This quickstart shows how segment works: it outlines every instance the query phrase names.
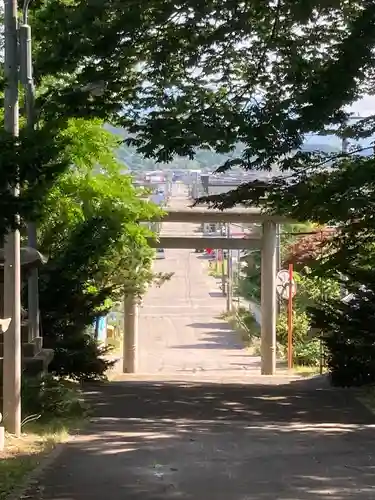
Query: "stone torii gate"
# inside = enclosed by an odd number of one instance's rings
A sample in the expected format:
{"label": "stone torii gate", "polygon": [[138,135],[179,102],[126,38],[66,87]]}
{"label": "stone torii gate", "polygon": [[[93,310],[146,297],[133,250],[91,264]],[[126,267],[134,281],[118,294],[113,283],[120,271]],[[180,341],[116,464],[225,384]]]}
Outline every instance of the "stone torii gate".
{"label": "stone torii gate", "polygon": [[[243,238],[208,237],[174,236],[159,236],[158,241],[150,240],[150,245],[156,248],[203,248],[207,247],[219,249],[243,249],[260,248],[262,260],[261,267],[261,374],[266,375],[274,375],[276,371],[276,320],[277,302],[276,298],[277,248],[277,224],[288,222],[286,217],[262,213],[260,209],[248,208],[229,209],[224,211],[198,207],[181,209],[165,208],[165,215],[157,222],[202,223],[206,222],[237,223],[262,223],[262,235],[250,235]],[[129,298],[125,300],[124,341],[124,354],[123,373],[133,373],[137,371],[137,339],[138,321],[137,306],[134,301]]]}

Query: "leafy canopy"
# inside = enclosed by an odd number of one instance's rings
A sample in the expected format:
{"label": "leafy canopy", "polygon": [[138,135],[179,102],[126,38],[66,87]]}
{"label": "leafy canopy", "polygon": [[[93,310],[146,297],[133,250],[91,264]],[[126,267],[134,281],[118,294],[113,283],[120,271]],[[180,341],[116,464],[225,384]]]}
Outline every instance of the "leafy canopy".
{"label": "leafy canopy", "polygon": [[[304,133],[320,130],[329,124],[341,122],[345,116],[341,106],[350,103],[374,84],[372,74],[375,8],[371,0],[324,0],[254,0],[246,2],[208,0],[140,0],[115,0],[110,2],[50,0],[35,5],[32,21],[35,39],[36,77],[41,83],[47,74],[55,79],[55,85],[40,96],[38,104],[42,109],[50,98],[54,103],[46,107],[46,115],[55,117],[63,114],[89,116],[93,113],[100,118],[125,126],[133,136],[128,140],[145,154],[161,161],[168,161],[175,155],[193,156],[197,147],[227,152],[241,142],[246,146],[242,156],[232,161],[248,168],[268,168],[299,145]],[[104,83],[104,91],[93,94],[90,90],[100,88]]]}
{"label": "leafy canopy", "polygon": [[[306,132],[323,132],[339,127],[339,133],[363,138],[372,134],[374,124],[372,119],[360,122],[350,130],[346,125],[345,106],[374,88],[375,4],[369,0],[308,0],[254,0],[242,3],[231,0],[146,1],[116,0],[110,2],[51,0],[34,4],[31,19],[34,36],[35,75],[40,89],[37,102],[39,120],[50,123],[75,117],[95,116],[125,127],[130,134],[128,141],[146,155],[165,162],[177,154],[193,157],[197,147],[223,152],[232,151],[239,142],[245,147],[226,167],[236,164],[248,169],[282,169],[293,175],[267,184],[250,183],[233,192],[206,200],[223,208],[237,203],[260,204],[269,210],[288,214],[300,221],[311,220],[324,224],[343,223],[353,224],[352,205],[356,206],[356,221],[361,220],[366,227],[371,200],[364,192],[371,192],[372,158],[333,158],[301,152],[294,154],[303,141]],[[317,200],[331,200],[334,204],[316,203]]]}

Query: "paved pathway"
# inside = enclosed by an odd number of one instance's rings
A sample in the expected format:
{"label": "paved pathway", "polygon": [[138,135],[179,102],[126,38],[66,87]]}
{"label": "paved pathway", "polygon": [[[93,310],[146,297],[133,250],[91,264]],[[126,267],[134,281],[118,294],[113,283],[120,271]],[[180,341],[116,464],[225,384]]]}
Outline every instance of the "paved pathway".
{"label": "paved pathway", "polygon": [[[147,294],[140,312],[139,331],[139,372],[151,374],[182,374],[203,372],[207,374],[220,375],[226,374],[230,375],[255,369],[259,372],[259,358],[250,357],[244,348],[241,337],[231,330],[227,322],[219,318],[226,308],[226,300],[218,288],[216,279],[208,275],[208,262],[201,254],[195,254],[193,250],[167,249],[165,260],[156,260],[154,268],[157,272],[174,272],[172,279],[160,288],[152,287]],[[162,234],[195,234],[198,226],[190,224],[163,223]],[[172,198],[173,206],[186,206],[187,200],[183,196]]]}
{"label": "paved pathway", "polygon": [[208,262],[199,255],[187,250],[166,250],[166,259],[156,261],[155,270],[166,272],[174,270],[173,278],[160,288],[152,288],[147,295],[140,313],[139,330],[139,373],[149,373],[226,372],[241,371],[259,365],[259,358],[251,358],[244,349],[242,340],[239,335],[232,331],[225,320],[220,319],[220,315],[225,311],[225,300],[217,286],[216,280],[207,274]]}
{"label": "paved pathway", "polygon": [[[124,376],[122,380],[92,387],[86,396],[92,399],[95,417],[84,433],[74,439],[20,498],[34,500],[373,500],[375,496],[375,440],[374,417],[355,401],[350,391],[331,391],[324,379],[304,380],[291,380],[286,377],[261,377],[254,361],[246,355],[239,340],[217,316],[224,308],[224,299],[209,294],[218,290],[202,269],[202,262],[197,256],[186,251],[168,251],[166,260],[158,261],[157,269],[177,271],[174,279],[160,290],[150,290],[141,317],[141,353],[140,366],[144,376]],[[209,383],[207,377],[220,383]]]}
{"label": "paved pathway", "polygon": [[31,500],[325,500],[371,500],[375,498],[375,430],[372,425],[374,419],[344,391],[318,390],[305,381],[276,386],[190,383],[115,382],[91,391],[97,415],[86,432],[67,445],[61,454],[21,498]]}

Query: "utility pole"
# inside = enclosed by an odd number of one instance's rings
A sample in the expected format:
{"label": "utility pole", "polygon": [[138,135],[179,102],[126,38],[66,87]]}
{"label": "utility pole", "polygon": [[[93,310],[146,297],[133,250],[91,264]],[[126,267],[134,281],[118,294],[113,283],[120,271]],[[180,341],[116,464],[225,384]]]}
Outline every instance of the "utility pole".
{"label": "utility pole", "polygon": [[[4,317],[12,319],[8,329],[4,334],[3,379],[3,414],[5,427],[7,431],[17,436],[21,434],[21,302],[20,243],[20,231],[16,229],[6,235],[4,246],[5,261],[4,266]],[[18,117],[18,63],[17,0],[4,0],[4,28],[5,36],[4,59],[5,84],[4,103],[4,130],[14,137],[18,136],[19,128]],[[12,187],[14,196],[18,196],[19,192],[18,186]]]}
{"label": "utility pole", "polygon": [[237,277],[236,281],[237,291],[237,308],[241,307],[240,306],[241,300],[239,290],[239,288],[241,280],[241,251],[242,250],[238,249],[237,254]]}
{"label": "utility pole", "polygon": [[[222,293],[224,297],[226,294],[226,283],[225,264],[224,249],[222,249],[220,250],[221,254],[221,275],[222,289]],[[225,227],[223,223],[222,222],[220,227],[221,233],[221,235],[224,235],[224,227]]]}
{"label": "utility pole", "polygon": [[[233,294],[233,270],[232,251],[228,248],[227,267],[227,312],[231,312],[232,310]],[[230,223],[228,223],[227,226],[227,239],[230,239],[231,236],[230,231]]]}
{"label": "utility pole", "polygon": [[[276,227],[276,246],[277,244],[276,251],[276,270],[277,272],[281,270],[281,228],[282,228],[281,224],[277,224]],[[277,315],[281,314],[280,313],[281,303],[281,299],[277,297]]]}
{"label": "utility pole", "polygon": [[[35,90],[33,78],[32,43],[31,28],[28,24],[28,9],[30,0],[26,0],[23,7],[23,22],[19,29],[20,41],[20,78],[25,90],[25,102],[27,125],[30,131],[33,131],[35,126]],[[31,269],[28,281],[28,302],[29,342],[32,342],[35,338],[40,336],[39,292],[38,273],[38,268]],[[28,222],[28,246],[37,249],[37,228],[35,223]]]}
{"label": "utility pole", "polygon": [[281,267],[281,225],[279,224],[278,223],[276,227],[277,233],[277,257],[276,255],[277,261],[276,265],[277,267],[277,271],[280,271]]}

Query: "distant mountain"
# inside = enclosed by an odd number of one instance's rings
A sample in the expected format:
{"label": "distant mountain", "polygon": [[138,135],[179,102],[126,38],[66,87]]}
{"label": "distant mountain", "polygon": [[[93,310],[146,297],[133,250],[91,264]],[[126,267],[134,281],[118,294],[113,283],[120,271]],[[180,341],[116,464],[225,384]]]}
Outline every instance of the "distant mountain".
{"label": "distant mountain", "polygon": [[[185,157],[176,157],[171,163],[157,163],[152,159],[145,158],[137,152],[135,148],[124,145],[121,145],[117,152],[118,158],[122,162],[132,171],[139,171],[171,169],[182,170],[195,169],[211,171],[224,163],[227,159],[236,157],[241,154],[242,148],[239,146],[232,152],[226,155],[216,153],[209,150],[198,150],[193,161]],[[124,129],[113,127],[107,124],[106,129],[115,134],[122,136],[124,139],[128,136]]]}
{"label": "distant mountain", "polygon": [[340,148],[330,144],[318,143],[306,143],[302,145],[301,150],[307,152],[312,152],[333,153],[338,153],[340,152]]}
{"label": "distant mountain", "polygon": [[[218,154],[209,150],[198,150],[193,161],[183,157],[176,157],[171,163],[156,163],[155,160],[145,158],[137,152],[134,148],[123,145],[117,151],[119,160],[125,164],[131,171],[143,171],[161,169],[199,169],[203,171],[213,171],[221,165],[227,160],[239,156],[243,150],[243,146],[239,145],[234,151],[228,154]],[[341,140],[334,136],[313,136],[307,138],[306,142],[300,149],[304,151],[319,151],[325,153],[339,153],[341,149]],[[126,130],[107,125],[106,129],[115,134],[121,136],[125,139],[127,136]],[[365,153],[366,155],[371,154],[371,151]]]}

